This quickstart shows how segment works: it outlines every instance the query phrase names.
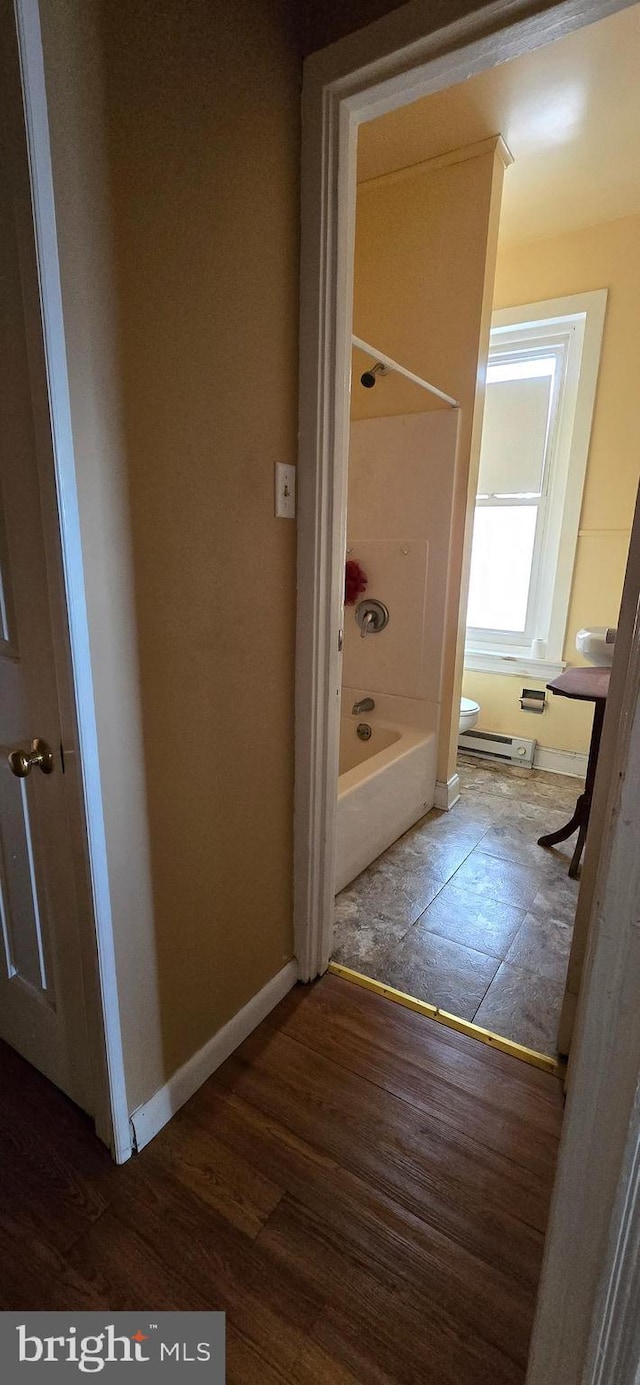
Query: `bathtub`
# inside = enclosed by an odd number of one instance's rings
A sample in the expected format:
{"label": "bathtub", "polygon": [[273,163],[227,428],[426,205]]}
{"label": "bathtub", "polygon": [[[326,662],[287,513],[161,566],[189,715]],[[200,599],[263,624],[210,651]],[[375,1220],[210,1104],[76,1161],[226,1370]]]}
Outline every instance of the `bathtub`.
{"label": "bathtub", "polygon": [[[384,721],[368,721],[365,717],[342,717],[340,733],[340,764],[338,786],[336,876],[336,893],[342,889],[434,805],[436,774],[436,742],[434,732]],[[368,741],[358,739],[355,727],[364,721],[371,726],[372,734]]]}

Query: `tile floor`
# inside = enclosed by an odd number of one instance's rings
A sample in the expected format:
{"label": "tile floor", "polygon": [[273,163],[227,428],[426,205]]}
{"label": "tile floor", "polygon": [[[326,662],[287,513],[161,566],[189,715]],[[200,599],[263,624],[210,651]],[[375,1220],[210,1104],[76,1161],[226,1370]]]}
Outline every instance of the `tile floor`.
{"label": "tile floor", "polygon": [[537,836],[563,825],[571,814],[582,782],[542,771],[486,765],[469,760],[460,764],[461,798],[449,813],[433,810],[361,874],[336,898],[336,924],[333,959],[538,1051],[553,1055],[579,885],[566,874],[576,838],[551,850],[537,847]]}

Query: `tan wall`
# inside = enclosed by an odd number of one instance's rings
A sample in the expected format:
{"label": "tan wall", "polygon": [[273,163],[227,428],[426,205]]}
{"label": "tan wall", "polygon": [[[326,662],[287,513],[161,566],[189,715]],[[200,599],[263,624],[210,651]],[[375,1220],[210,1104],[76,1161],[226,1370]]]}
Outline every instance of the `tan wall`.
{"label": "tan wall", "polygon": [[[609,290],[601,361],[564,652],[564,659],[575,666],[584,662],[575,649],[575,632],[586,624],[615,624],[617,620],[640,469],[640,408],[638,400],[637,364],[640,341],[640,217],[636,216],[588,228],[556,238],[498,250],[495,307],[507,307],[605,287]],[[481,704],[480,727],[504,733],[535,737],[543,746],[585,753],[588,748],[592,709],[552,698],[542,718],[520,711],[518,700],[522,686],[545,686],[527,679],[465,672],[463,692]]]}
{"label": "tan wall", "polygon": [[324,47],[347,34],[370,23],[399,7],[405,0],[290,0],[291,18],[297,45],[303,55]]}
{"label": "tan wall", "polygon": [[[402,6],[403,0],[290,0],[294,32],[301,52],[307,54],[323,47],[354,31],[388,15]],[[482,7],[487,0],[430,0],[428,7],[429,22],[417,14],[415,22],[416,35],[443,27]],[[539,11],[552,7],[552,0],[536,0],[531,8]]]}
{"label": "tan wall", "polygon": [[110,0],[106,8],[107,96],[118,290],[125,443],[128,463],[159,983],[165,1070],[174,1070],[262,987],[292,954],[292,784],[295,525],[273,517],[273,462],[296,459],[298,139],[298,65],[285,40],[282,8],[252,0],[236,5],[202,0],[148,7]]}
{"label": "tan wall", "polygon": [[[452,721],[451,709],[459,694],[461,672],[459,619],[469,487],[475,496],[479,443],[477,422],[478,362],[486,359],[498,215],[503,173],[502,161],[493,148],[429,170],[380,178],[358,187],[354,303],[354,333],[460,401],[462,409],[454,497],[442,687],[442,713],[439,743],[438,780],[446,780],[454,770],[458,720]],[[354,397],[357,414],[377,409],[373,396],[383,397],[386,380]],[[403,401],[405,410],[425,408],[419,390],[410,387],[414,396]]]}
{"label": "tan wall", "polygon": [[44,21],[65,306],[99,710],[99,728],[129,1107],[134,1109],[266,983],[291,955],[295,525],[273,516],[273,462],[296,459],[299,98],[299,62],[286,37],[282,9],[276,2],[132,4],[130,0],[44,0]]}

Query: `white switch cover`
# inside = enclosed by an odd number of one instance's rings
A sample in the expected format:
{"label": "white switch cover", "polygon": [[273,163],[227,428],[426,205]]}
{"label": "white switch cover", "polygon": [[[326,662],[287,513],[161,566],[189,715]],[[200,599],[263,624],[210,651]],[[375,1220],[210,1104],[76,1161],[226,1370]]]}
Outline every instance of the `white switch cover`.
{"label": "white switch cover", "polygon": [[282,463],[275,463],[275,516],[283,518],[295,518],[296,480],[296,470],[294,465]]}

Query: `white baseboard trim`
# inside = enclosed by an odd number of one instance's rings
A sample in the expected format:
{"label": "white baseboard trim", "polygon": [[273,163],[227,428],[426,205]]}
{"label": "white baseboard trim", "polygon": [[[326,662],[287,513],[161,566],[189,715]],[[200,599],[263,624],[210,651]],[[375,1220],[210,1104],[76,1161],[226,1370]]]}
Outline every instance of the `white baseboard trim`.
{"label": "white baseboard trim", "polygon": [[176,1112],[266,1017],[296,983],[298,976],[297,962],[293,959],[279,972],[225,1025],[170,1078],[167,1083],[133,1113],[130,1119],[132,1128],[134,1148],[139,1152],[157,1134]]}
{"label": "white baseboard trim", "polygon": [[545,770],[552,772],[584,779],[586,776],[588,756],[586,754],[546,748],[538,744],[534,753],[534,768]]}
{"label": "white baseboard trim", "polygon": [[456,773],[447,781],[436,781],[434,801],[434,806],[439,809],[450,810],[460,797],[460,783],[458,774]]}

